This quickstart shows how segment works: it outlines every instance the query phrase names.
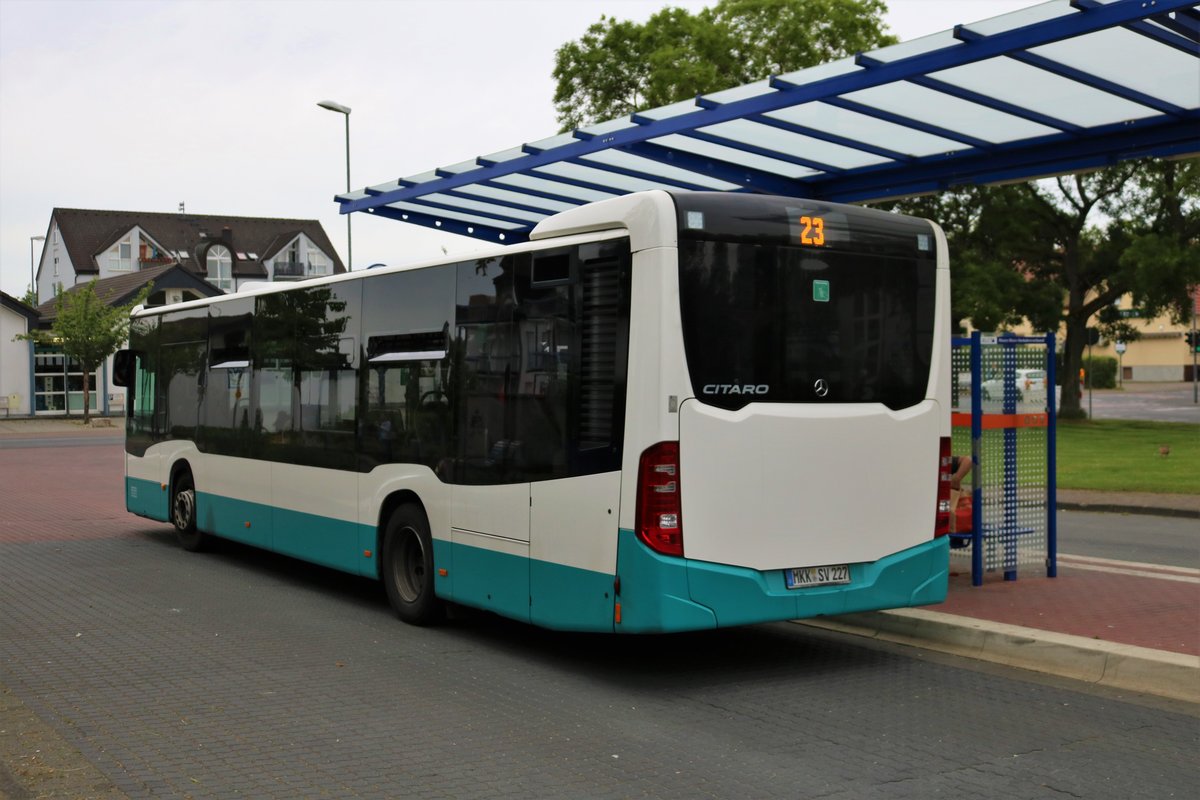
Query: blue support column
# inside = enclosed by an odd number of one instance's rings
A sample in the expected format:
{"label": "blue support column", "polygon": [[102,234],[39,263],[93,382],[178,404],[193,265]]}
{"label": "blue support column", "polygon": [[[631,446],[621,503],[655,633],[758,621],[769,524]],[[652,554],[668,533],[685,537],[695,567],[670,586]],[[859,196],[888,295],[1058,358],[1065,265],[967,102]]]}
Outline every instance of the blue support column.
{"label": "blue support column", "polygon": [[1046,562],[1047,576],[1052,578],[1057,576],[1057,532],[1056,425],[1056,403],[1057,399],[1056,380],[1056,342],[1054,333],[1046,333],[1046,353],[1047,429],[1046,436],[1047,458],[1047,553]]}
{"label": "blue support column", "polygon": [[980,483],[980,465],[982,429],[982,407],[981,332],[975,331],[971,333],[970,358],[971,382],[971,443],[973,498],[972,521],[972,586],[980,586],[983,582],[983,552],[982,489]]}
{"label": "blue support column", "polygon": [[[1003,470],[1004,512],[1001,534],[1004,551],[1004,581],[1017,580],[1017,432],[1015,427],[1008,426],[1003,429]],[[1009,415],[1015,414],[1017,404],[1016,367],[1016,344],[1001,337],[997,340],[1002,349],[1002,414]]]}

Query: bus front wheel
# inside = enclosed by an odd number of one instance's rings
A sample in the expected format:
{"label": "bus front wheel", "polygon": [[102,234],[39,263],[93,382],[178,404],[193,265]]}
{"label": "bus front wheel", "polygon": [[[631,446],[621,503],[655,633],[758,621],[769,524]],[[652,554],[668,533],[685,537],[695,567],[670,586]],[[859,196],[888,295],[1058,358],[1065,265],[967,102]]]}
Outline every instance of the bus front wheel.
{"label": "bus front wheel", "polygon": [[203,549],[206,543],[206,536],[197,528],[196,509],[196,493],[191,473],[184,471],[174,481],[171,502],[171,519],[181,546],[186,550],[194,552]]}
{"label": "bus front wheel", "polygon": [[382,550],[382,577],[390,603],[400,619],[411,624],[428,625],[438,620],[443,606],[434,593],[434,572],[432,542],[428,522],[422,509],[412,503],[398,507],[391,515],[386,526]]}

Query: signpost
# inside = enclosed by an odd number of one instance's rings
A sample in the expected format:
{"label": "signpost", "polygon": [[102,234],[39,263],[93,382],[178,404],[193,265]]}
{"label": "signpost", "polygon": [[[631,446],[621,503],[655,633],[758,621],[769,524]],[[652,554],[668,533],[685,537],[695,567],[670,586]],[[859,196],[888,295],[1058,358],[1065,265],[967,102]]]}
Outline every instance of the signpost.
{"label": "signpost", "polygon": [[1119,368],[1118,372],[1119,376],[1118,381],[1119,387],[1123,387],[1123,355],[1126,350],[1126,344],[1122,341],[1117,341],[1115,344],[1115,349],[1118,355],[1119,363]]}

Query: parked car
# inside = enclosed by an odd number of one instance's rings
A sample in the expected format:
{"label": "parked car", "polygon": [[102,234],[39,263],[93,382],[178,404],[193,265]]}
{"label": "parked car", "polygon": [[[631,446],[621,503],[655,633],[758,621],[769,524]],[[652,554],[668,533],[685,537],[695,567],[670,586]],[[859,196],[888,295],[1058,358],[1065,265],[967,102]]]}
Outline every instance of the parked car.
{"label": "parked car", "polygon": [[[1025,400],[1028,396],[1040,396],[1044,397],[1046,389],[1046,371],[1042,369],[1016,369],[1014,373],[1014,382],[1016,390],[1016,398],[1018,402]],[[989,379],[984,381],[981,386],[981,395],[983,400],[1000,400],[1004,398],[1004,389],[1001,374],[995,374]]]}

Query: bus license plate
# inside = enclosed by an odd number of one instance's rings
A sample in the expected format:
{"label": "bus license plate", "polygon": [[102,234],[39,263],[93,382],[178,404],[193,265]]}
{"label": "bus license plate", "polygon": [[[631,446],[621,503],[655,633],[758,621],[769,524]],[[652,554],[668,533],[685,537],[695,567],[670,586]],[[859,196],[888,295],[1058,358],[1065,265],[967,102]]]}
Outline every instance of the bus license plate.
{"label": "bus license plate", "polygon": [[848,564],[811,567],[793,568],[784,571],[786,585],[790,589],[826,585],[846,584],[850,582],[850,577]]}

